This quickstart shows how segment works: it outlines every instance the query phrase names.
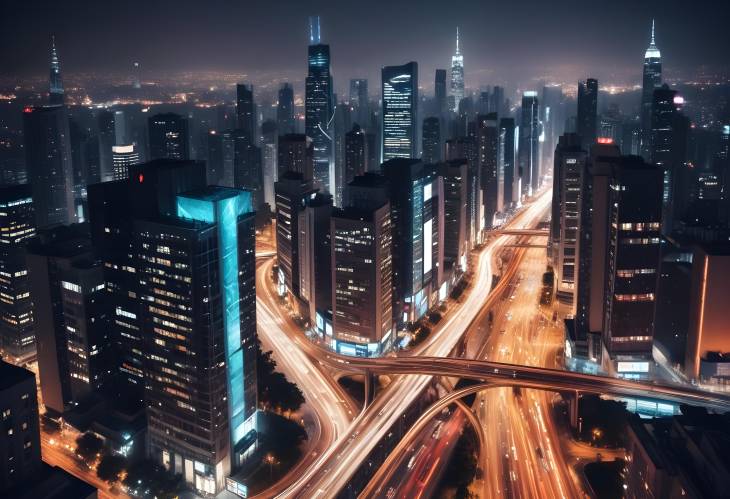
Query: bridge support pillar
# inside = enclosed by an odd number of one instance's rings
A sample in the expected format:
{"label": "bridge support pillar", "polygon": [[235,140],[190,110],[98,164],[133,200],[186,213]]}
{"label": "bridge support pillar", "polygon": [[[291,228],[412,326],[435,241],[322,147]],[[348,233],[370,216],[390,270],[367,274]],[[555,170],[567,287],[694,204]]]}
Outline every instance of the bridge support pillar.
{"label": "bridge support pillar", "polygon": [[568,392],[564,393],[564,397],[567,399],[570,424],[573,429],[578,429],[579,421],[579,413],[578,409],[579,405],[579,394],[578,390],[573,392]]}
{"label": "bridge support pillar", "polygon": [[375,386],[375,376],[370,370],[366,370],[364,374],[364,408],[368,407],[372,402],[374,398]]}

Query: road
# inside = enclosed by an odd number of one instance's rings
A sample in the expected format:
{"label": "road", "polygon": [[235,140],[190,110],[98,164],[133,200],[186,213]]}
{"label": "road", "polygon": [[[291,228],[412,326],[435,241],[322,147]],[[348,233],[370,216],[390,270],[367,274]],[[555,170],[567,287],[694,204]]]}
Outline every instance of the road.
{"label": "road", "polygon": [[[432,378],[428,375],[415,376],[405,376],[395,379],[369,407],[355,419],[349,432],[349,438],[343,439],[328,449],[322,459],[309,469],[293,484],[284,491],[283,496],[308,497],[328,497],[334,495],[346,485],[354,472],[397,419],[403,414]],[[384,357],[396,363],[409,359],[418,359],[417,355],[427,355],[442,358],[450,353],[490,296],[494,272],[492,258],[496,251],[511,241],[512,236],[497,236],[487,243],[478,257],[473,285],[458,311],[449,315],[424,343],[415,349],[413,357],[401,358]],[[514,229],[531,228],[542,218],[550,203],[550,192],[548,191],[538,197],[536,201],[527,207],[510,222],[509,227]],[[348,361],[332,354],[329,360],[340,363],[343,368],[352,367],[342,364]]]}

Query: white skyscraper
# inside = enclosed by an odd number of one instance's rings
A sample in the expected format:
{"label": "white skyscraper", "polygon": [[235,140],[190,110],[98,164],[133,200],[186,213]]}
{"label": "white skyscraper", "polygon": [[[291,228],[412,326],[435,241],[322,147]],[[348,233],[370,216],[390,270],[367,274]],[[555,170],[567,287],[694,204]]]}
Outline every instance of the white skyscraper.
{"label": "white skyscraper", "polygon": [[453,106],[453,111],[458,111],[458,107],[460,102],[464,97],[465,92],[464,88],[464,79],[463,56],[460,51],[459,44],[459,30],[457,26],[456,39],[456,49],[455,53],[452,57],[451,74],[451,94],[454,100]]}

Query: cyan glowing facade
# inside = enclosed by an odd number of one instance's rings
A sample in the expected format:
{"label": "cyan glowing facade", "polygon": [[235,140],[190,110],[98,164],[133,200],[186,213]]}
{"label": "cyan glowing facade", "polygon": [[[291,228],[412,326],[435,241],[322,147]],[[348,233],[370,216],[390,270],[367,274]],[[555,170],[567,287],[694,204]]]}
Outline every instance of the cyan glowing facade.
{"label": "cyan glowing facade", "polygon": [[146,355],[145,378],[150,454],[175,473],[179,473],[198,493],[215,494],[225,488],[225,478],[237,469],[253,448],[257,438],[256,409],[255,239],[251,192],[221,187],[209,187],[176,196],[177,217],[135,222],[141,288],[142,318]]}

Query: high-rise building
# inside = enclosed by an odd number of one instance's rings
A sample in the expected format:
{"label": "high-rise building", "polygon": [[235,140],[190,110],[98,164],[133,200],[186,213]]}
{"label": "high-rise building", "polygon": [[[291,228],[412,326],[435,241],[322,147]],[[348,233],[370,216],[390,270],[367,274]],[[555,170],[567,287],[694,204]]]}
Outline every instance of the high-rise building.
{"label": "high-rise building", "polygon": [[255,106],[253,92],[253,85],[241,84],[236,84],[236,125],[237,129],[241,130],[248,135],[250,141],[255,144],[256,136],[256,119]]}
{"label": "high-rise building", "polygon": [[444,193],[444,272],[449,273],[448,277],[453,281],[466,271],[467,265],[468,245],[467,234],[468,182],[468,162],[464,159],[457,159],[438,164],[439,173],[443,179]]}
{"label": "high-rise building", "polygon": [[480,217],[481,192],[479,184],[479,167],[477,141],[474,137],[465,137],[446,141],[446,161],[452,161],[459,160],[467,162],[467,223],[466,238],[470,249],[474,247],[477,243],[477,237],[479,233]]}
{"label": "high-rise building", "polygon": [[114,113],[107,109],[100,109],[97,115],[97,122],[99,155],[100,177],[102,182],[112,180],[113,176],[112,151],[112,147],[116,144]]}
{"label": "high-rise building", "polygon": [[448,111],[448,104],[446,80],[447,72],[445,69],[436,69],[435,74],[435,93],[436,109],[439,113],[439,117],[445,117]]}
{"label": "high-rise building", "polygon": [[655,27],[654,20],[652,20],[651,36],[649,45],[645,53],[643,68],[643,73],[641,105],[641,140],[642,144],[641,148],[642,154],[647,161],[650,157],[651,137],[652,108],[654,90],[660,87],[662,83],[662,71],[661,54],[655,43]]}
{"label": "high-rise building", "polygon": [[499,202],[499,188],[501,181],[499,174],[499,134],[497,113],[477,116],[477,139],[480,187],[482,199],[479,230],[492,229]]}
{"label": "high-rise building", "polygon": [[211,130],[208,134],[207,176],[207,181],[208,185],[218,185],[228,187],[233,187],[234,181],[235,143],[233,139],[233,131],[229,130],[221,131]]}
{"label": "high-rise building", "polygon": [[222,187],[209,187],[177,195],[177,218],[137,220],[135,224],[135,249],[140,260],[141,323],[145,344],[145,399],[147,408],[149,452],[154,459],[176,474],[181,474],[186,482],[197,491],[213,495],[225,489],[225,478],[239,467],[257,441],[256,408],[257,404],[256,375],[255,250],[254,212],[250,192]]}
{"label": "high-rise building", "polygon": [[489,112],[496,112],[500,117],[504,117],[508,112],[504,96],[504,88],[500,86],[495,85],[492,89],[490,96],[490,101]]}
{"label": "high-rise building", "polygon": [[423,135],[422,140],[423,152],[422,159],[425,164],[434,164],[442,160],[441,149],[441,144],[440,121],[439,117],[429,117],[423,120],[422,135]]}
{"label": "high-rise building", "polygon": [[309,136],[302,134],[290,134],[278,137],[277,166],[278,173],[277,178],[281,179],[286,172],[293,172],[302,173],[304,180],[313,180],[314,144],[312,140]]}
{"label": "high-rise building", "polygon": [[499,169],[501,173],[502,183],[501,187],[502,209],[510,207],[519,200],[519,186],[515,185],[519,180],[516,170],[515,156],[516,132],[515,122],[514,118],[501,118],[499,121],[499,156],[500,164]]}
{"label": "high-rise building", "polygon": [[52,42],[50,64],[49,87],[49,105],[64,105],[64,89],[60,69],[60,63],[55,43],[55,36],[52,36]]}
{"label": "high-rise building", "polygon": [[117,145],[112,147],[112,161],[113,169],[112,180],[119,180],[128,178],[129,172],[129,166],[139,163],[139,156],[133,144],[127,145]]}
{"label": "high-rise building", "polygon": [[307,179],[301,172],[294,170],[286,170],[279,178],[275,185],[276,231],[276,243],[278,268],[277,281],[278,291],[281,296],[289,294],[298,301],[300,297],[299,239],[299,213],[304,209],[306,200],[314,195],[317,191],[311,179]]}
{"label": "high-rise building", "polygon": [[556,298],[569,307],[570,315],[576,314],[574,305],[576,297],[580,248],[580,233],[583,195],[586,172],[586,153],[581,146],[583,138],[575,134],[566,134],[560,137],[554,156],[552,213],[549,246],[555,274],[556,290]]}
{"label": "high-rise building", "polygon": [[418,159],[396,158],[386,161],[381,167],[384,175],[390,182],[390,198],[393,234],[393,257],[394,321],[398,326],[419,320],[443,294],[447,286],[441,289],[443,281],[444,209],[443,179],[432,168],[428,168]]}
{"label": "high-rise building", "polygon": [[0,187],[0,296],[0,345],[4,357],[12,363],[20,365],[32,360],[36,356],[33,320],[33,304],[29,291],[28,276],[24,245],[27,239],[33,237],[36,232],[31,187],[25,183],[21,185]]}
{"label": "high-rise building", "polygon": [[0,436],[0,493],[5,497],[15,497],[15,495],[5,495],[9,490],[21,487],[27,482],[35,480],[42,467],[39,419],[39,413],[35,375],[31,371],[0,360],[0,421],[3,426]]}
{"label": "high-rise building", "polygon": [[355,177],[362,175],[366,172],[367,158],[367,144],[366,135],[356,122],[350,131],[345,135],[345,186],[353,181]]}
{"label": "high-rise building", "polygon": [[168,159],[185,160],[190,159],[190,154],[188,124],[188,118],[172,113],[152,115],[148,120],[149,144],[150,159]]}
{"label": "high-rise building", "polygon": [[730,342],[727,335],[727,298],[730,292],[730,281],[727,277],[730,270],[730,245],[726,242],[700,245],[695,248],[693,256],[690,295],[690,309],[685,366],[685,373],[689,379],[706,382],[719,381],[727,377],[730,361],[726,356],[730,351]]}
{"label": "high-rise building", "polygon": [[537,190],[540,182],[540,170],[539,139],[540,133],[539,110],[537,93],[533,91],[523,92],[520,125],[518,159],[520,183],[519,195],[531,196]]}
{"label": "high-rise building", "polygon": [[106,286],[107,321],[105,325],[115,346],[117,359],[115,366],[131,386],[141,387],[143,375],[143,339],[141,330],[139,265],[134,249],[134,219],[168,217],[176,215],[176,197],[179,193],[201,188],[206,185],[206,163],[190,161],[157,160],[148,163],[132,165],[129,178],[125,180],[95,184],[89,187],[90,227],[91,236],[95,251],[103,263]]}
{"label": "high-rise building", "polygon": [[26,168],[32,189],[37,228],[44,228],[52,225],[73,223],[75,219],[74,188],[68,117],[64,105],[38,107],[26,107],[23,111],[25,149],[26,153]]}
{"label": "high-rise building", "polygon": [[335,206],[341,207],[342,203],[345,186],[347,182],[346,161],[346,146],[347,134],[351,131],[352,123],[352,110],[350,105],[344,102],[340,102],[336,107],[333,119],[334,123],[332,127],[334,142],[334,191],[333,191]]}
{"label": "high-rise building", "polygon": [[278,177],[277,165],[278,133],[276,121],[268,120],[262,123],[261,130],[262,167],[264,199],[271,210],[274,205],[274,185]]}
{"label": "high-rise building", "polygon": [[330,194],[318,193],[305,200],[305,205],[299,213],[298,228],[299,232],[298,239],[299,248],[298,253],[299,263],[300,299],[308,305],[308,316],[311,326],[322,335],[328,331],[327,324],[331,326],[332,288],[330,228],[330,224],[333,207],[333,199]]}
{"label": "high-rise building", "polygon": [[353,119],[354,123],[358,124],[361,128],[365,129],[369,128],[370,120],[370,112],[368,86],[368,79],[350,79],[350,90],[349,103],[353,111]]}
{"label": "high-rise building", "polygon": [[101,263],[94,258],[90,241],[82,226],[63,226],[42,232],[27,244],[27,260],[30,295],[33,299],[34,323],[36,337],[38,366],[44,405],[51,414],[63,414],[65,410],[78,403],[100,386],[113,369],[109,361],[111,342],[105,326],[105,308],[103,304],[105,285]]}
{"label": "high-rise building", "polygon": [[381,161],[385,161],[395,158],[417,158],[417,118],[418,94],[418,66],[416,62],[411,62],[400,66],[386,66],[382,68],[382,146]]}
{"label": "high-rise building", "polygon": [[583,142],[583,147],[587,149],[595,143],[597,138],[597,112],[598,90],[598,83],[596,79],[589,78],[585,82],[581,81],[578,85],[577,108],[577,133]]}
{"label": "high-rise building", "polygon": [[663,173],[663,227],[664,234],[670,234],[675,225],[675,221],[683,217],[688,204],[691,188],[688,169],[686,164],[688,143],[689,121],[680,111],[680,107],[684,100],[673,91],[666,84],[654,90],[651,112],[650,161],[658,167]]}
{"label": "high-rise building", "polygon": [[249,190],[252,195],[252,200],[254,208],[258,208],[263,202],[263,187],[261,153],[261,149],[254,144],[249,134],[246,130],[239,129],[232,131],[234,146],[234,188]]}
{"label": "high-rise building", "polygon": [[[336,351],[341,354],[357,356],[378,356],[390,349],[396,339],[393,326],[392,297],[392,242],[393,238],[390,205],[388,201],[378,196],[356,196],[354,202],[342,209],[336,209],[332,217],[331,231],[332,251],[332,304],[333,338]],[[363,190],[377,189],[381,183],[377,176],[372,174],[354,179],[355,189]],[[378,185],[367,186],[372,181]]]}
{"label": "high-rise building", "polygon": [[457,26],[456,35],[456,51],[452,57],[451,70],[451,93],[454,103],[453,111],[458,111],[460,102],[465,97],[464,68],[464,64],[463,56],[460,51],[459,41],[459,29]]}
{"label": "high-rise building", "polygon": [[313,141],[313,178],[317,187],[329,192],[334,192],[334,174],[332,134],[330,126],[334,111],[332,77],[330,71],[330,52],[329,45],[321,43],[319,17],[310,17],[310,35],[308,51],[308,73],[305,83],[305,134]]}
{"label": "high-rise building", "polygon": [[284,135],[292,133],[296,133],[296,124],[294,114],[294,94],[292,86],[288,83],[284,83],[280,88],[278,92],[278,97],[276,123],[279,135]]}

